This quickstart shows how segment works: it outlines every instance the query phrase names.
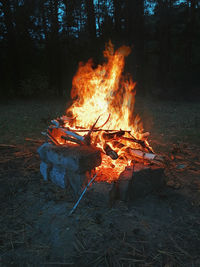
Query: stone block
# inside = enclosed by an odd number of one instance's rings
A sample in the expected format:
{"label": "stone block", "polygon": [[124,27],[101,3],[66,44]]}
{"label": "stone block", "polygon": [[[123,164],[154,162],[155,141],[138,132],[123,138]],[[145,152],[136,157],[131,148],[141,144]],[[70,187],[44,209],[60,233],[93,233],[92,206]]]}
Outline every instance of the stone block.
{"label": "stone block", "polygon": [[132,201],[139,198],[142,198],[149,194],[163,189],[165,182],[164,168],[159,167],[155,165],[147,166],[142,165],[144,164],[137,164],[133,167],[127,167],[120,175],[118,181],[114,182],[109,194],[110,194],[110,203],[114,203],[116,201],[114,200]]}
{"label": "stone block", "polygon": [[44,143],[38,150],[38,152],[42,161],[40,165],[40,171],[45,181],[49,179],[54,183],[62,188],[67,188],[70,184],[76,196],[80,195],[82,187],[87,181],[86,172],[93,169],[101,164],[101,152],[97,149],[91,146],[83,146],[71,144],[67,145],[57,146],[48,143]]}

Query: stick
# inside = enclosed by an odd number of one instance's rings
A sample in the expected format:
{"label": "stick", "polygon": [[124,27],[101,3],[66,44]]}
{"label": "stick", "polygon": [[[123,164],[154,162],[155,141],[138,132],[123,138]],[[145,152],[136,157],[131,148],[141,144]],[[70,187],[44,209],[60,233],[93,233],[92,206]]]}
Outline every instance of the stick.
{"label": "stick", "polygon": [[155,154],[151,153],[147,153],[140,150],[131,148],[129,146],[128,150],[130,154],[139,158],[141,158],[147,160],[155,160],[153,159],[157,156]]}
{"label": "stick", "polygon": [[72,209],[69,213],[69,216],[74,212],[77,207],[79,203],[86,191],[90,184],[94,181],[97,176],[97,172],[87,185],[81,195],[76,203]]}
{"label": "stick", "polygon": [[[88,132],[92,129],[78,129],[74,130],[69,128],[69,127],[57,127],[60,128],[64,130],[68,130],[70,129],[71,132]],[[110,129],[112,130],[106,129],[93,129],[93,133],[94,132],[104,131],[109,133],[110,132],[119,132],[119,130],[118,130]],[[129,133],[132,131],[129,130],[120,130],[121,131]]]}
{"label": "stick", "polygon": [[15,145],[5,144],[0,144],[0,148],[16,148],[16,146]]}
{"label": "stick", "polygon": [[51,123],[57,127],[59,127],[60,126],[58,121],[56,120],[51,120]]}
{"label": "stick", "polygon": [[60,137],[66,141],[70,141],[76,143],[80,145],[84,145],[83,144],[80,140],[73,138],[72,138],[68,136],[62,136]]}
{"label": "stick", "polygon": [[48,137],[54,144],[59,145],[60,145],[56,139],[52,136],[48,128],[47,138]]}
{"label": "stick", "polygon": [[129,153],[133,156],[135,156],[142,159],[150,161],[152,163],[158,164],[159,165],[163,165],[164,163],[164,158],[161,156],[157,155],[153,153],[147,153],[140,150],[130,148],[129,146],[127,149]]}
{"label": "stick", "polygon": [[38,143],[43,143],[45,141],[43,140],[38,140],[30,138],[25,138],[26,142],[27,141]]}
{"label": "stick", "polygon": [[120,130],[120,131],[113,132],[109,133],[103,133],[103,138],[106,140],[108,140],[121,137],[125,134],[125,131]]}
{"label": "stick", "polygon": [[103,148],[106,154],[107,155],[111,157],[109,158],[113,158],[111,159],[115,160],[119,157],[118,156],[117,152],[112,149],[109,145],[105,143]]}
{"label": "stick", "polygon": [[91,140],[90,136],[100,117],[100,115],[92,126],[90,130],[87,134],[87,135],[84,136],[84,142],[86,145],[90,145],[91,141]]}
{"label": "stick", "polygon": [[104,127],[106,125],[110,118],[110,113],[105,123],[102,125],[96,128],[97,129]]}
{"label": "stick", "polygon": [[121,136],[122,137],[117,138],[119,139],[128,141],[133,142],[134,142],[141,145],[142,147],[147,149],[149,153],[150,152],[154,152],[146,145],[145,141],[136,139],[137,138],[129,138]]}
{"label": "stick", "polygon": [[75,131],[71,130],[73,131],[69,130],[71,131],[64,129],[66,128],[54,126],[49,129],[52,129],[54,128],[59,129],[66,134],[72,136],[77,139],[83,142],[84,142],[84,137],[80,135],[78,135]]}

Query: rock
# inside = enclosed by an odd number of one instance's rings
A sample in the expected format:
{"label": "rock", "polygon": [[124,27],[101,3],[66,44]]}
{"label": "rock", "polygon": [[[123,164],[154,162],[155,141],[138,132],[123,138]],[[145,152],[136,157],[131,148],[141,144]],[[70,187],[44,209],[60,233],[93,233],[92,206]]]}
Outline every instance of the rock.
{"label": "rock", "polygon": [[59,165],[66,169],[81,173],[85,172],[94,168],[100,165],[101,163],[101,151],[96,148],[92,146],[82,146],[74,144],[63,145],[61,146],[56,146],[48,143],[44,143],[38,150],[39,155],[43,162],[50,163],[54,165]]}

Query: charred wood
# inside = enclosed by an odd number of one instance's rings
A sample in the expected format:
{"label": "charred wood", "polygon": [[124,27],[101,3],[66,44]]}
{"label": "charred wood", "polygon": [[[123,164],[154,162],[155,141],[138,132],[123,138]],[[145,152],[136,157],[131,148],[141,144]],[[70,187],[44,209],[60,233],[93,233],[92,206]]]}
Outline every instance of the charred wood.
{"label": "charred wood", "polygon": [[108,133],[104,132],[106,133],[103,133],[103,138],[106,140],[110,140],[118,137],[122,137],[125,133],[126,132],[121,130],[119,131]]}
{"label": "charred wood", "polygon": [[106,154],[107,155],[111,157],[109,158],[113,158],[111,159],[116,160],[118,157],[117,151],[116,153],[108,144],[104,144],[104,147],[103,148]]}
{"label": "charred wood", "polygon": [[140,145],[144,148],[148,150],[150,152],[152,152],[151,148],[149,148],[145,142],[146,141],[135,139],[137,138],[131,138],[123,137],[123,136],[119,138],[119,139],[132,142],[136,143]]}

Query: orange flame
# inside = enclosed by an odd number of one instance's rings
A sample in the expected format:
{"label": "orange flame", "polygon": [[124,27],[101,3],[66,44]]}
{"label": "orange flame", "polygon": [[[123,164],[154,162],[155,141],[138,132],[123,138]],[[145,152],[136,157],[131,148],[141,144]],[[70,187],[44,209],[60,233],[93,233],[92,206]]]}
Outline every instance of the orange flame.
{"label": "orange flame", "polygon": [[73,87],[71,93],[72,98],[76,100],[70,109],[76,118],[76,124],[86,128],[90,127],[99,116],[101,116],[98,124],[101,125],[107,120],[109,113],[110,117],[109,123],[104,126],[105,129],[122,129],[131,130],[133,121],[132,122],[132,117],[134,105],[135,89],[134,91],[135,83],[129,78],[126,79],[122,74],[124,67],[124,57],[130,53],[130,48],[125,46],[122,47],[115,52],[113,46],[110,41],[104,52],[104,57],[106,57],[108,61],[106,64],[100,65],[95,69],[93,68],[93,64],[90,59],[86,64],[80,63],[79,68],[73,80]]}

